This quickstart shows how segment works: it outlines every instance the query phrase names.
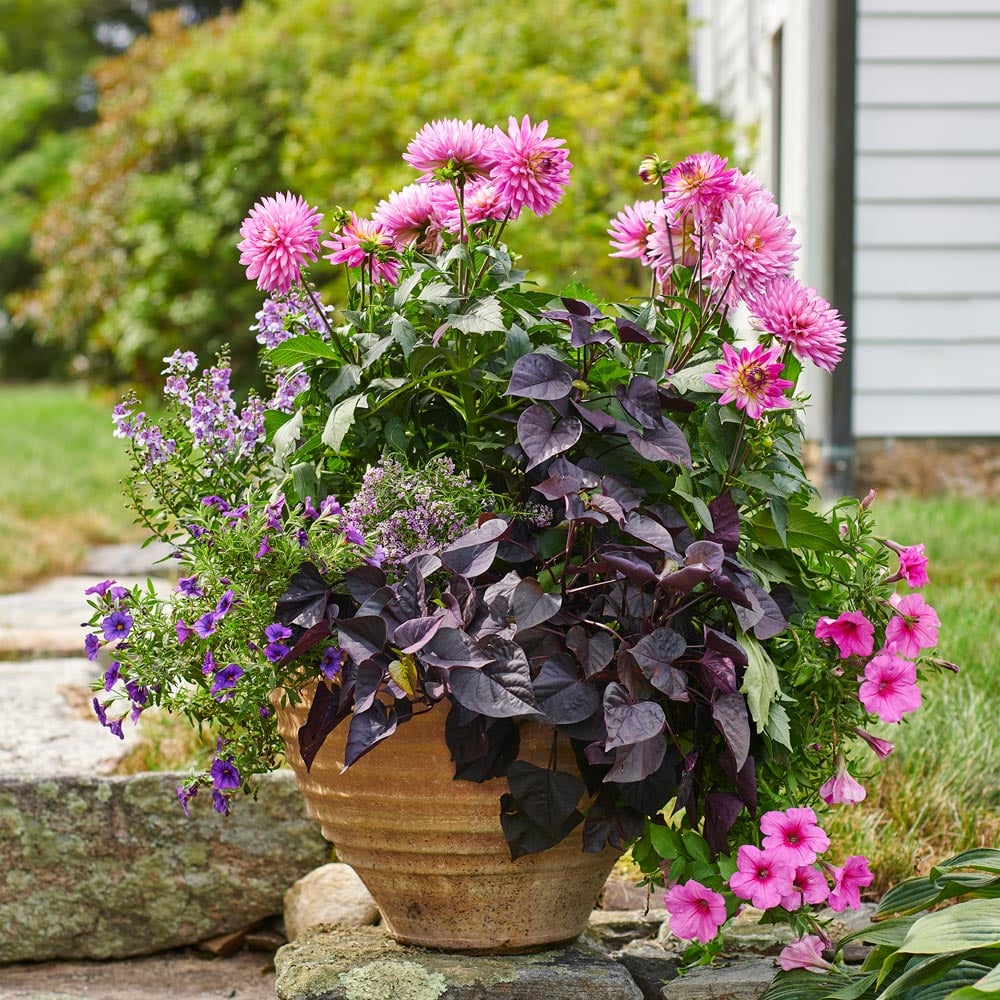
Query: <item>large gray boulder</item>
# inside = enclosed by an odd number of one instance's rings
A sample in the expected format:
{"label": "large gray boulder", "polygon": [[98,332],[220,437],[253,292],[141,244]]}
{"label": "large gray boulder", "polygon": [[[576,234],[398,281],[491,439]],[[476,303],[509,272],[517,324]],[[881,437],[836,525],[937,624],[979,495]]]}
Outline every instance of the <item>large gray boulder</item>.
{"label": "large gray boulder", "polygon": [[257,801],[240,801],[229,818],[217,815],[205,793],[192,800],[189,820],[178,807],[175,791],[183,776],[163,773],[108,778],[59,776],[31,779],[0,777],[0,963],[57,958],[113,958],[153,953],[244,928],[255,921],[281,913],[284,893],[295,880],[328,860],[329,847],[308,815],[291,773],[278,772],[263,780]]}

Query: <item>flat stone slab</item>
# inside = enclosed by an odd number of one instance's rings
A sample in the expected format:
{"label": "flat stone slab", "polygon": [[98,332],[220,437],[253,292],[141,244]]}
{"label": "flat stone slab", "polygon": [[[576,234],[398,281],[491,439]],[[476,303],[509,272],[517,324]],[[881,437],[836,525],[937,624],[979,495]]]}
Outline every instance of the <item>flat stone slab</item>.
{"label": "flat stone slab", "polygon": [[[54,578],[26,592],[0,595],[0,659],[25,659],[41,657],[64,657],[82,654],[86,630],[80,625],[90,618],[92,611],[83,591],[106,578],[85,575]],[[130,588],[136,585],[145,586],[148,576],[115,576],[121,585]],[[169,590],[170,582],[160,579],[159,585]]]}
{"label": "flat stone slab", "polygon": [[662,1000],[755,1000],[763,994],[780,968],[775,960],[758,958],[738,960],[726,965],[696,967],[666,984],[661,991]]}
{"label": "flat stone slab", "polygon": [[282,1000],[582,1000],[643,1000],[642,994],[624,967],[601,954],[578,944],[523,956],[473,957],[401,945],[393,941],[382,928],[318,928],[280,949],[275,956],[277,996]]}
{"label": "flat stone slab", "polygon": [[97,546],[88,551],[79,573],[102,578],[119,578],[123,576],[146,577],[164,576],[170,578],[178,576],[178,563],[172,558],[173,548],[157,541],[145,546],[127,543]]}
{"label": "flat stone slab", "polygon": [[274,971],[266,955],[244,952],[222,959],[206,960],[205,956],[186,951],[175,951],[149,957],[108,962],[81,961],[16,964],[0,968],[0,996],[5,1000],[134,1000],[216,1000],[223,997],[238,1000],[274,1000]]}
{"label": "flat stone slab", "polygon": [[125,739],[117,739],[99,724],[90,704],[93,694],[89,684],[101,675],[101,667],[83,657],[71,659],[59,658],[30,661],[0,661],[0,690],[4,691],[0,704],[0,777],[7,775],[20,778],[68,775],[108,775],[138,739],[135,727],[128,723],[123,729]]}
{"label": "flat stone slab", "polygon": [[192,801],[188,819],[177,802],[176,789],[184,775],[165,773],[112,778],[62,776],[43,779],[0,778],[0,963],[68,958],[120,958],[184,946],[243,929],[257,921],[281,913],[284,892],[296,879],[329,860],[329,847],[310,818],[291,772],[276,772],[263,780],[257,800],[241,800],[227,819],[213,810],[210,795],[203,792]]}

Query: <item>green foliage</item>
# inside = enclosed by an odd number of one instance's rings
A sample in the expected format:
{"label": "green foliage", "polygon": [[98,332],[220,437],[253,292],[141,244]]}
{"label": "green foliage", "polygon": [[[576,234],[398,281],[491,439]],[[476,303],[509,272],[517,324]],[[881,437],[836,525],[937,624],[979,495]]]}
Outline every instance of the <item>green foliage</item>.
{"label": "green foliage", "polygon": [[838,1000],[844,996],[859,1000],[971,1000],[995,996],[1000,989],[1000,849],[970,849],[937,864],[928,875],[909,879],[887,891],[876,908],[874,926],[843,937],[834,949],[836,955],[851,941],[861,940],[875,946],[861,968],[835,964],[820,976],[800,970],[780,973],[761,1000]]}
{"label": "green foliage", "polygon": [[251,346],[244,331],[255,300],[236,263],[235,234],[247,206],[259,197],[293,186],[311,201],[338,202],[366,214],[387,191],[412,179],[398,152],[426,119],[457,117],[504,124],[511,109],[551,121],[550,133],[566,137],[575,167],[573,188],[548,225],[525,224],[537,281],[554,286],[569,281],[583,258],[602,262],[590,281],[602,295],[612,288],[605,230],[610,217],[636,194],[623,190],[638,149],[674,157],[703,146],[725,151],[726,137],[719,119],[698,104],[687,78],[683,3],[673,0],[609,5],[595,0],[479,7],[454,2],[434,6],[403,0],[345,9],[322,0],[271,0],[248,4],[239,14],[186,30],[173,20],[155,20],[152,35],[100,69],[100,118],[75,164],[71,188],[48,205],[34,247],[45,268],[39,291],[22,304],[18,316],[35,321],[43,340],[81,357],[97,377],[148,380],[159,370],[161,358],[182,344],[210,351],[230,342],[235,363],[248,378]]}

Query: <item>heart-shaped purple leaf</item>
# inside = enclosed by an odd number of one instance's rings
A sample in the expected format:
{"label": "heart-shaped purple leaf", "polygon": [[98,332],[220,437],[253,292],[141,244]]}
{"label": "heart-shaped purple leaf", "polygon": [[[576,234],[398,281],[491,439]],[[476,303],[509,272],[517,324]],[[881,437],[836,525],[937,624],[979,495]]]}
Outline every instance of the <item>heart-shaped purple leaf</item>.
{"label": "heart-shaped purple leaf", "polygon": [[566,654],[560,654],[546,660],[532,683],[539,709],[544,713],[545,721],[552,724],[573,724],[590,718],[600,707],[602,698],[595,687],[579,678],[575,662]]}
{"label": "heart-shaped purple leaf", "polygon": [[327,604],[331,596],[331,589],[314,564],[305,561],[292,576],[285,591],[278,600],[276,608],[276,620],[287,626],[294,625],[308,629],[323,620]]}
{"label": "heart-shaped purple leaf", "polygon": [[685,652],[687,645],[682,635],[669,628],[661,627],[641,638],[629,652],[650,683],[672,700],[684,702],[689,701],[687,673],[672,664]]}
{"label": "heart-shaped purple leaf", "polygon": [[648,740],[662,733],[666,725],[665,715],[660,705],[652,701],[632,701],[625,686],[613,681],[604,691],[604,714],[608,737],[604,746],[608,750]]}
{"label": "heart-shaped purple leaf", "polygon": [[566,398],[570,393],[573,381],[576,377],[576,372],[566,364],[548,355],[539,353],[532,353],[520,357],[514,365],[506,394],[538,400],[550,400]]}
{"label": "heart-shaped purple leaf", "polygon": [[519,760],[512,763],[508,769],[507,778],[511,794],[521,808],[531,820],[550,833],[557,832],[576,809],[585,792],[584,784],[578,776],[564,771],[552,770]]}
{"label": "heart-shaped purple leaf", "polygon": [[386,625],[382,618],[375,615],[340,620],[337,624],[338,644],[358,666],[381,652],[385,645],[387,636]]}
{"label": "heart-shaped purple leaf", "polygon": [[397,724],[397,715],[394,707],[388,707],[380,701],[374,701],[365,712],[357,712],[352,716],[345,751],[345,762],[341,773],[376,746],[380,742],[391,735],[395,731]]}
{"label": "heart-shaped purple leaf", "polygon": [[522,413],[517,424],[518,440],[529,461],[528,470],[566,451],[578,441],[582,433],[582,422],[577,418],[572,416],[555,419],[552,410],[544,404],[536,403]]}
{"label": "heart-shaped purple leaf", "polygon": [[682,431],[669,420],[661,419],[661,423],[652,428],[644,428],[641,435],[634,431],[628,431],[627,437],[631,445],[640,456],[651,461],[667,461],[692,469],[690,449]]}
{"label": "heart-shaped purple leaf", "polygon": [[743,768],[749,754],[751,733],[746,703],[742,695],[738,693],[720,694],[713,698],[711,706],[713,720],[721,733],[733,756],[737,771]]}
{"label": "heart-shaped purple leaf", "polygon": [[321,683],[317,687],[305,723],[299,729],[297,734],[300,755],[308,771],[327,737],[333,729],[352,713],[353,703],[351,699],[340,700],[341,689],[333,690]]}
{"label": "heart-shaped purple leaf", "polygon": [[398,626],[395,630],[393,640],[403,653],[413,653],[424,647],[434,636],[444,623],[444,618],[440,615],[413,618]]}
{"label": "heart-shaped purple leaf", "polygon": [[615,761],[605,778],[605,783],[623,783],[643,781],[659,769],[666,753],[666,741],[661,734],[631,745],[621,746],[616,749]]}
{"label": "heart-shaped purple leaf", "polygon": [[540,714],[532,687],[528,661],[523,649],[512,641],[493,636],[483,639],[483,644],[494,660],[482,668],[454,667],[449,676],[453,695],[458,702],[467,708],[487,716],[497,718],[527,715],[536,716]]}
{"label": "heart-shaped purple leaf", "polygon": [[444,566],[452,572],[470,578],[478,576],[490,568],[496,556],[499,540],[508,530],[508,524],[501,518],[491,518],[478,527],[466,532],[442,551],[440,556]]}

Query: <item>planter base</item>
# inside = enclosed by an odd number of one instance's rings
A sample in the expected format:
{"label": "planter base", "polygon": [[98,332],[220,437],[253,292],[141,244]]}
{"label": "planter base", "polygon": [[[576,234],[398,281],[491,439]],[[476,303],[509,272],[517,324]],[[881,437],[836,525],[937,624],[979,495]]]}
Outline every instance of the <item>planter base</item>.
{"label": "planter base", "polygon": [[[297,749],[297,731],[307,718],[307,701],[296,708],[278,708],[279,727],[311,814],[320,821],[324,836],[335,844],[339,859],[354,868],[377,902],[389,933],[400,942],[474,954],[496,954],[528,952],[573,941],[581,932],[618,854],[609,848],[599,854],[583,853],[580,827],[555,848],[512,861],[499,821],[499,800],[507,790],[506,778],[477,783],[453,780],[454,769],[443,734],[448,705],[440,704],[408,722],[341,775],[347,723],[330,735],[307,773]],[[521,729],[521,758],[543,765],[548,762],[552,741],[552,729],[531,723]],[[575,761],[567,740],[562,739],[558,766],[575,769]]]}

